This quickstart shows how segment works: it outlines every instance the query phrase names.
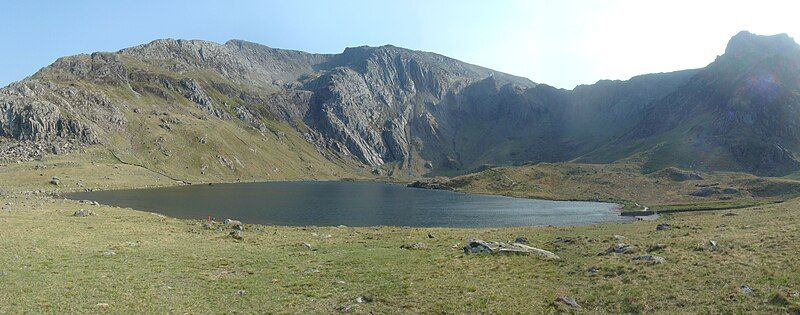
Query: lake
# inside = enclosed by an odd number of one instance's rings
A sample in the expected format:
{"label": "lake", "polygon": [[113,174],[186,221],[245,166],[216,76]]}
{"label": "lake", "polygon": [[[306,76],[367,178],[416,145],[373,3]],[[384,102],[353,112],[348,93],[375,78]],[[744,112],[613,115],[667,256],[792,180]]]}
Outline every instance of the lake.
{"label": "lake", "polygon": [[244,183],[183,186],[149,189],[86,192],[70,194],[66,198],[78,200],[91,200],[110,205],[154,212],[177,218],[202,219],[210,216],[219,220],[227,218],[237,219],[249,224],[300,226],[374,226],[379,225],[425,227],[505,227],[509,226],[578,225],[630,220],[620,215],[616,204],[591,202],[554,201],[459,193],[447,191],[409,188],[402,185],[372,182],[320,181]]}

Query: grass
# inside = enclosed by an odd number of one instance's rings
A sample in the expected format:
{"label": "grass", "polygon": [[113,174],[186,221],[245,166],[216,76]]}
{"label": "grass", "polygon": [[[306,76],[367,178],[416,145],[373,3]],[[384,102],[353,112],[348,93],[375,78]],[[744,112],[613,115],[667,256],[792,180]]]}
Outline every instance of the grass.
{"label": "grass", "polygon": [[[800,263],[800,199],[729,211],[668,214],[656,220],[574,227],[541,227],[466,229],[382,227],[377,228],[246,226],[242,242],[228,237],[228,230],[205,230],[199,221],[174,219],[132,209],[83,204],[50,196],[85,188],[104,189],[174,185],[175,181],[143,168],[118,163],[114,158],[90,150],[87,154],[52,157],[42,161],[0,166],[0,249],[0,313],[330,313],[348,311],[359,313],[549,313],[570,310],[552,303],[558,295],[568,295],[582,306],[577,312],[626,313],[650,312],[667,313],[782,313],[796,311],[799,305],[800,275],[795,267]],[[528,237],[532,246],[549,250],[563,258],[556,262],[525,256],[465,255],[461,248],[470,237],[507,242],[519,236]],[[666,247],[651,254],[666,258],[662,265],[642,265],[631,262],[631,256],[645,254],[646,248],[659,243]],[[597,255],[619,241],[640,247],[640,253]],[[70,216],[77,209],[90,209],[98,215],[81,218]],[[427,250],[405,250],[400,245],[425,242]],[[772,303],[776,293],[786,297],[788,304]],[[52,175],[62,178],[62,186],[47,184]],[[668,223],[673,228],[656,232],[656,224]],[[741,284],[753,288],[754,294],[740,293]],[[710,239],[719,243],[718,251],[709,250]],[[358,297],[367,297],[370,302],[357,303]],[[623,235],[626,240],[614,240],[614,235]],[[597,267],[596,275],[586,272]]]}

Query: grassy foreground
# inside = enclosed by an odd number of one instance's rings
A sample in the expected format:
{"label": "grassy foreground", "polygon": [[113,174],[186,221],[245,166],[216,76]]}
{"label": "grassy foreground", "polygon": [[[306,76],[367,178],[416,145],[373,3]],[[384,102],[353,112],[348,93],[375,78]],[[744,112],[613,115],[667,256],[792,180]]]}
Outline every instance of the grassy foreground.
{"label": "grassy foreground", "polygon": [[[659,220],[565,228],[543,227],[489,229],[452,229],[246,226],[241,242],[228,236],[229,230],[203,229],[201,221],[180,220],[129,209],[92,205],[51,197],[50,192],[75,189],[73,181],[81,180],[86,187],[113,188],[129,185],[168,185],[172,182],[140,169],[96,162],[91,168],[81,162],[65,168],[45,162],[41,165],[27,164],[5,166],[0,173],[0,225],[0,313],[234,313],[321,313],[344,312],[367,313],[547,313],[565,310],[583,312],[735,313],[740,312],[779,313],[798,312],[800,284],[800,200],[720,212],[699,212],[664,215]],[[461,248],[469,237],[508,242],[521,235],[530,239],[530,245],[552,251],[563,259],[551,262],[528,256],[465,255]],[[648,246],[667,261],[654,265],[636,264],[630,257],[646,254]],[[638,253],[597,255],[620,242],[638,246]],[[574,310],[552,303],[560,294],[574,298],[582,307]],[[424,241],[428,248],[419,250],[400,249],[401,245]],[[48,187],[47,178],[60,175],[65,183],[57,188]],[[92,210],[97,215],[80,218],[71,215],[78,209]],[[50,172],[40,176],[20,175],[38,168]],[[668,230],[655,231],[660,222],[672,225]],[[709,249],[711,239],[719,243],[716,252]],[[752,289],[751,293],[742,292],[742,285]]]}

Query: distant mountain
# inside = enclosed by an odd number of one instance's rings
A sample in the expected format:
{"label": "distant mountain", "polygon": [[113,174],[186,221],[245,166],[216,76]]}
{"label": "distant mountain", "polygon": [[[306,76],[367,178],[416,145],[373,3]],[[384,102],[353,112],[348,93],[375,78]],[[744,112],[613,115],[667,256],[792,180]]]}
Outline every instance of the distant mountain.
{"label": "distant mountain", "polygon": [[238,40],[220,44],[195,40],[160,40],[116,52],[64,57],[25,80],[0,89],[0,140],[0,160],[32,159],[45,154],[58,154],[89,146],[105,147],[120,159],[163,172],[196,178],[223,176],[280,177],[280,173],[333,175],[360,170],[399,176],[466,173],[488,165],[577,160],[604,163],[635,156],[643,159],[645,171],[675,166],[712,170],[738,170],[767,175],[782,175],[798,170],[798,97],[800,56],[797,44],[785,35],[759,36],[744,32],[733,37],[725,53],[706,68],[640,76],[624,81],[603,81],[566,91],[432,53],[387,46],[347,48],[342,54],[314,54],[273,48]]}

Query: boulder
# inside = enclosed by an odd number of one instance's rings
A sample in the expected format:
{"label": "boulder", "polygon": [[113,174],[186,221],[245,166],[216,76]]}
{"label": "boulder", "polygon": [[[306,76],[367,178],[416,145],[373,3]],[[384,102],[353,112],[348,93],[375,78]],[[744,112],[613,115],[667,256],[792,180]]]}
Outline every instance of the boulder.
{"label": "boulder", "polygon": [[657,232],[658,231],[666,230],[672,227],[669,224],[665,223],[660,223],[662,224],[658,224],[656,228]]}
{"label": "boulder", "polygon": [[495,251],[492,245],[488,243],[478,239],[469,239],[467,244],[464,248],[464,252],[468,254],[471,253],[486,253],[491,254]]}
{"label": "boulder", "polygon": [[57,177],[52,177],[51,182],[50,180],[50,184],[58,186],[60,185],[60,179]]}
{"label": "boulder", "polygon": [[242,231],[237,229],[230,232],[230,236],[235,239],[238,240],[242,240],[243,238]]}
{"label": "boulder", "polygon": [[229,219],[225,219],[223,222],[225,225],[231,228],[238,230],[243,230],[243,224],[241,221]]}
{"label": "boulder", "polygon": [[533,255],[544,259],[555,260],[561,259],[560,257],[553,253],[549,251],[536,248],[522,244],[514,243],[507,246],[501,246],[497,252],[497,253],[504,254],[529,255]]}

